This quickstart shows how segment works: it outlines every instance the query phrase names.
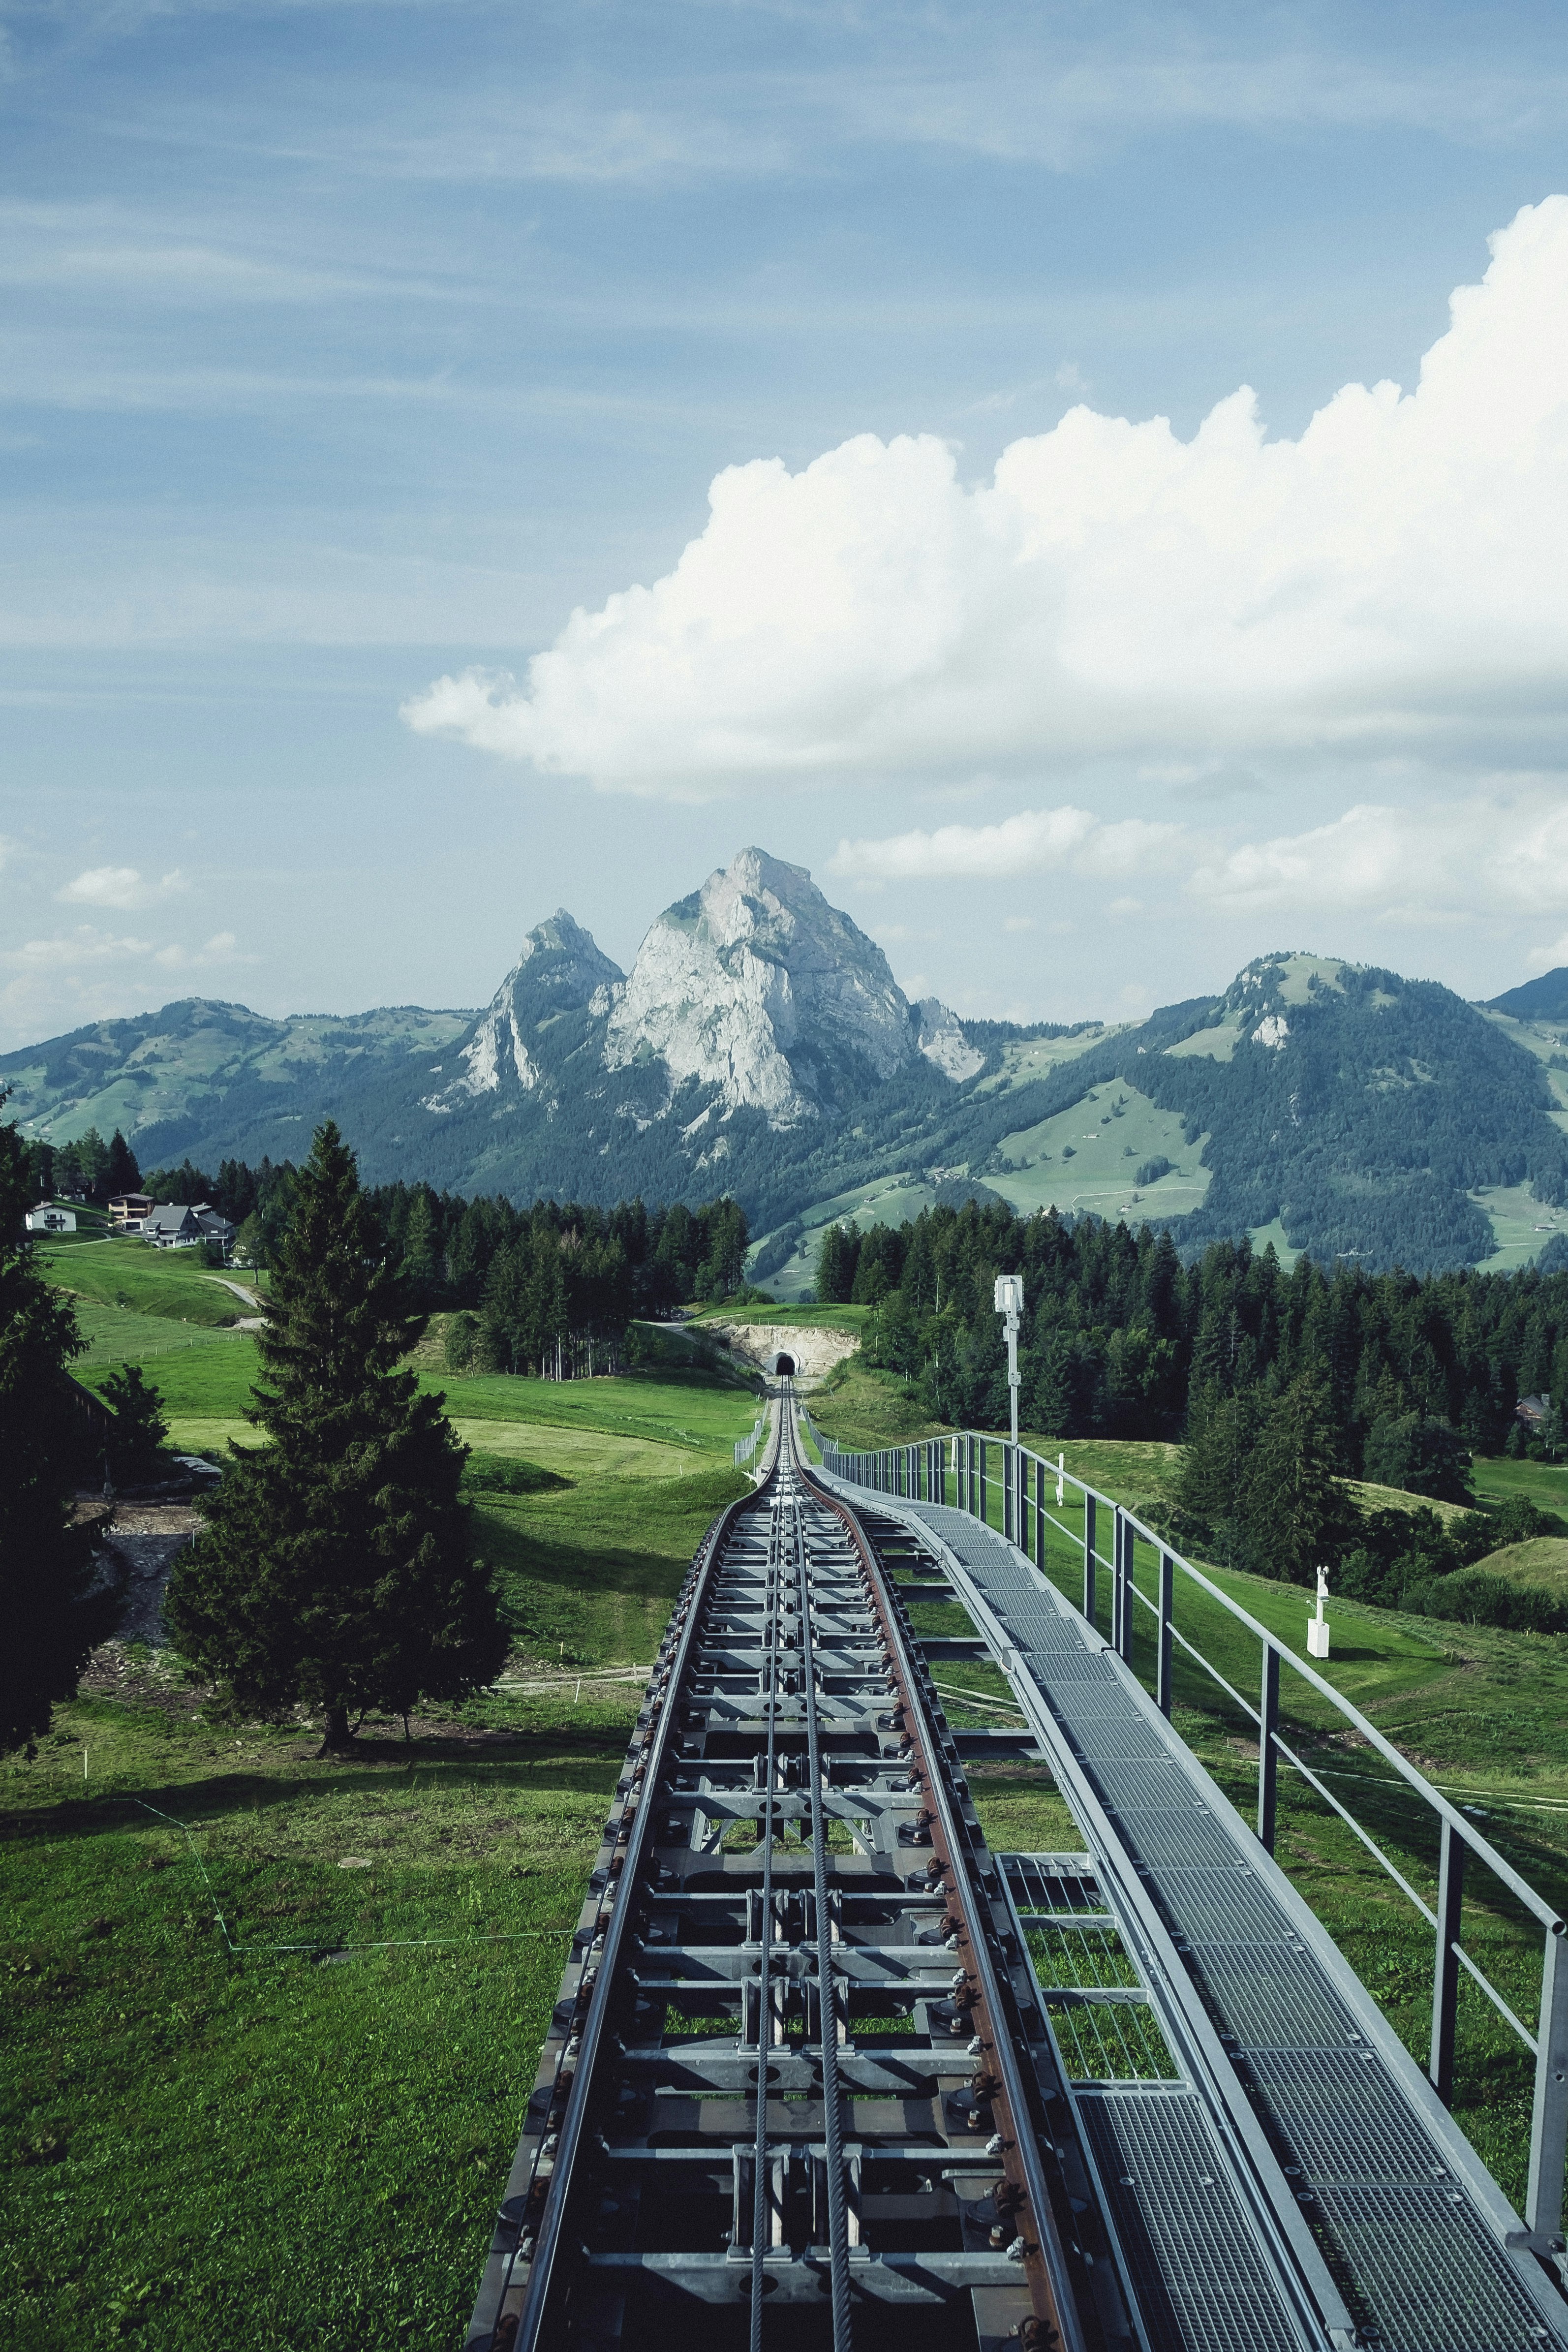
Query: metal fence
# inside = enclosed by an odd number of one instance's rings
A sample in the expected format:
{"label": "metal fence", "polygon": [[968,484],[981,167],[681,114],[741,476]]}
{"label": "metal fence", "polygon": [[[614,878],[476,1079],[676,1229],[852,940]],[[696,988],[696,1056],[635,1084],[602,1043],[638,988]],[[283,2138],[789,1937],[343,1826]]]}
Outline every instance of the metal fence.
{"label": "metal fence", "polygon": [[[946,1504],[998,1530],[1049,1577],[1048,1537],[1053,1529],[1082,1557],[1083,1616],[1097,1626],[1101,1613],[1100,1574],[1108,1578],[1109,1644],[1136,1672],[1138,1611],[1144,1611],[1152,1644],[1152,1695],[1167,1719],[1172,1709],[1175,1654],[1179,1650],[1218,1685],[1258,1731],[1255,1833],[1271,1853],[1275,1843],[1279,1760],[1283,1758],[1382,1865],[1436,1935],[1428,2077],[1445,2105],[1452,2105],[1458,1987],[1462,1970],[1476,1983],[1534,2060],[1529,2171],[1523,2219],[1540,2250],[1560,2245],[1568,2132],[1568,1953],[1564,1920],[1439,1790],[1330,1682],[1135,1515],[1053,1461],[999,1438],[971,1432],[862,1454],[841,1450],[804,1416],[829,1475],[889,1497]],[[1439,1832],[1436,1907],[1281,1731],[1281,1668],[1288,1668],[1385,1761],[1434,1817]],[[1467,1867],[1474,1864],[1490,1873],[1542,1932],[1538,2026],[1527,2026],[1465,1947],[1462,1913]],[[1177,1622],[1177,1590],[1205,1596],[1258,1642],[1257,1704],[1235,1687]],[[1061,1517],[1071,1492],[1082,1512],[1076,1528]],[[1138,1583],[1138,1547],[1154,1555],[1144,1562],[1147,1591]]]}
{"label": "metal fence", "polygon": [[734,1461],[737,1467],[744,1466],[751,1460],[765,1433],[768,1424],[766,1418],[759,1414],[749,1435],[734,1443]]}

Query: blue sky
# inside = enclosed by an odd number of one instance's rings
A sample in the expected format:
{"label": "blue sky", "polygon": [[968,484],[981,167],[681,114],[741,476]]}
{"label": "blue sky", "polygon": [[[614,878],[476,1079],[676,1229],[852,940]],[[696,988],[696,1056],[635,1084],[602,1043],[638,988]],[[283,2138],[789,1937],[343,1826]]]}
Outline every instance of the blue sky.
{"label": "blue sky", "polygon": [[[1559,9],[747,5],[110,5],[3,8],[0,681],[0,1036],[9,1045],[196,991],[280,1011],[485,1001],[531,922],[565,903],[624,964],[651,917],[749,839],[805,865],[886,947],[900,979],[969,1012],[1051,1017],[1125,1012],[1223,984],[1251,952],[1283,944],[1379,960],[1487,994],[1568,953],[1563,593],[1544,548],[1561,545],[1568,226],[1545,202],[1568,185],[1568,27]],[[1446,399],[1410,398],[1460,288],[1492,268]],[[1399,416],[1345,402],[1301,439],[1343,386],[1401,384]]]}

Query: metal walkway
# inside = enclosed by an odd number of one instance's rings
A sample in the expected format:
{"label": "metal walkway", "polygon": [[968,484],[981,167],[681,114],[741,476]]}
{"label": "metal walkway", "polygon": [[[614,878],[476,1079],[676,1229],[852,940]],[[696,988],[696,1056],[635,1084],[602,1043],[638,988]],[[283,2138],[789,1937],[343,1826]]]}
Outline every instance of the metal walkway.
{"label": "metal walkway", "polygon": [[1090,1849],[1086,1856],[1008,1857],[1009,1891],[1021,1933],[1030,1940],[1098,1905],[1131,1958],[1176,2064],[1173,2079],[1077,2085],[1071,2093],[1151,2347],[1252,2352],[1304,2342],[1375,2345],[1386,2352],[1514,2352],[1568,2341],[1568,2307],[1498,2187],[1324,1930],[1118,1655],[1013,1544],[957,1508],[885,1496],[816,1473],[857,1509],[870,1530],[903,1528],[967,1610],[1009,1680]]}

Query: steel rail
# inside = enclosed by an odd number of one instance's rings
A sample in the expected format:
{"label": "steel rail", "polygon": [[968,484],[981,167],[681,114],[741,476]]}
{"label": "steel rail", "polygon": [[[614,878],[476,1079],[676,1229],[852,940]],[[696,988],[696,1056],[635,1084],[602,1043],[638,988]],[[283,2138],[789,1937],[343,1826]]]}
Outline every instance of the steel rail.
{"label": "steel rail", "polygon": [[1061,2071],[932,1684],[876,1536],[802,1469],[786,1384],[756,1486],[709,1528],[677,1601],[620,1781],[546,2043],[469,2339],[469,2352],[540,2352],[642,2345],[674,2309],[712,2311],[724,2344],[913,2352],[1009,2327],[1030,2352],[1093,2352],[1127,2334],[1126,2284],[1088,2148],[1062,2101]]}
{"label": "steel rail", "polygon": [[[812,1858],[818,1977],[818,2014],[822,2069],[833,2352],[852,2352],[852,2325],[841,2095],[838,2063],[838,2006],[834,1989],[831,1923],[826,1865],[827,1819],[821,1803],[822,1765],[810,1587],[805,1532],[798,1505],[787,1487],[784,1505],[791,1518],[801,1633],[802,1676],[808,1747],[807,1774]],[[791,1473],[798,1458],[791,1442],[789,1459]],[[759,2101],[766,2095],[759,2083]]]}
{"label": "steel rail", "polygon": [[[992,1936],[965,1859],[966,1838],[960,1828],[941,1763],[936,1727],[916,1673],[910,1670],[908,1621],[853,1510],[800,1466],[800,1474],[814,1496],[840,1516],[854,1545],[883,1633],[900,1691],[905,1730],[912,1736],[932,1812],[933,1849],[942,1862],[951,1897],[962,1913],[969,1955],[963,1976],[981,2050],[975,2054],[998,2069],[988,2097],[998,2128],[992,2139],[1014,2193],[1012,2213],[1019,2227],[1017,2247],[1040,2324],[1051,2332],[1043,2340],[1068,2352],[1086,2352],[1074,2288],[1040,2155],[1040,2141],[1051,2142],[1050,2126],[1035,2115],[1017,2054],[1012,2004],[1004,2000],[991,1948]],[[789,1436],[795,1461],[800,1460],[791,1416]]]}
{"label": "steel rail", "polygon": [[723,1553],[724,1542],[740,1514],[755,1504],[743,1496],[728,1507],[709,1529],[690,1578],[685,1617],[674,1654],[666,1672],[664,1696],[649,1744],[641,1799],[634,1811],[623,1866],[606,1890],[607,1897],[618,1883],[621,1892],[612,1906],[599,1965],[559,2136],[558,2151],[537,2233],[523,2309],[513,2340],[527,2347],[538,2343],[559,2248],[563,2222],[622,1945],[632,1907],[625,1892],[637,1881],[647,1843],[655,1794],[676,1717],[673,1702],[684,1678],[687,1660],[702,1622],[704,1590]]}
{"label": "steel rail", "polygon": [[763,2310],[769,2225],[767,2181],[768,2152],[767,2123],[768,2053],[772,2041],[771,1948],[774,1936],[773,1884],[774,1793],[778,1773],[779,1623],[781,1587],[781,1513],[770,1512],[768,1574],[766,1589],[767,1634],[764,1692],[768,1727],[763,1797],[758,1827],[763,1851],[759,1930],[758,2050],[749,2325],[749,2352],[762,2352]]}

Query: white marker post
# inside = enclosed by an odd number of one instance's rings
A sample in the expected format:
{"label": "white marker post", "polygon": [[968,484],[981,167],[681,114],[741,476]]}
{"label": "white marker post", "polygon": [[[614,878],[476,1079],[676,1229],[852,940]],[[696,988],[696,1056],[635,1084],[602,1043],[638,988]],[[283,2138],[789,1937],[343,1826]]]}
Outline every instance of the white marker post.
{"label": "white marker post", "polygon": [[1327,1571],[1321,1564],[1317,1571],[1317,1591],[1316,1614],[1308,1621],[1308,1646],[1310,1655],[1321,1659],[1327,1659],[1330,1654],[1330,1627],[1323,1615],[1324,1601],[1328,1594]]}
{"label": "white marker post", "polygon": [[996,1277],[994,1294],[995,1311],[1004,1317],[1004,1329],[1008,1351],[1008,1380],[1009,1388],[1011,1444],[1016,1450],[1019,1435],[1019,1401],[1018,1338],[1023,1305],[1023,1287],[1020,1276],[1004,1275]]}

